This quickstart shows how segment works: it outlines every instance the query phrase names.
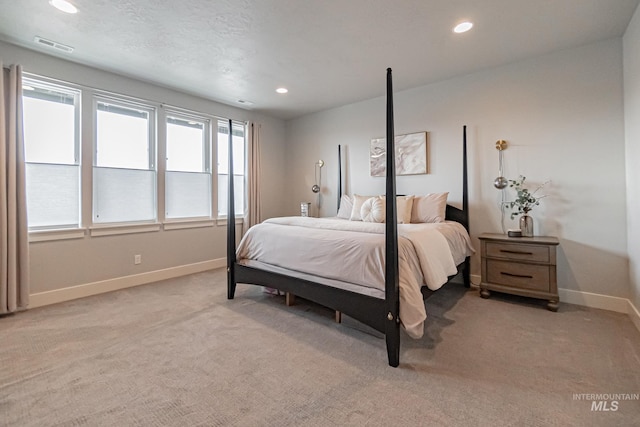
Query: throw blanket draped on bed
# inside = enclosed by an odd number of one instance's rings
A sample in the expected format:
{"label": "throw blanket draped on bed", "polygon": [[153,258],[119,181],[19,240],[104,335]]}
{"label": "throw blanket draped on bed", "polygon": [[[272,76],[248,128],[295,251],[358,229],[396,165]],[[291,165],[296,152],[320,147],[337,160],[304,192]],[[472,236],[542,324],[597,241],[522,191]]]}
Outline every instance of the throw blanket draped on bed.
{"label": "throw blanket draped on bed", "polygon": [[[238,248],[237,255],[239,261],[247,259],[320,277],[349,283],[380,290],[379,298],[384,298],[384,224],[353,221],[333,218],[286,217],[269,219],[249,229]],[[426,313],[420,288],[424,283],[432,290],[438,290],[457,270],[456,265],[473,252],[468,235],[459,223],[446,222],[423,224],[398,224],[400,307],[400,319],[408,334],[415,338],[422,337]]]}

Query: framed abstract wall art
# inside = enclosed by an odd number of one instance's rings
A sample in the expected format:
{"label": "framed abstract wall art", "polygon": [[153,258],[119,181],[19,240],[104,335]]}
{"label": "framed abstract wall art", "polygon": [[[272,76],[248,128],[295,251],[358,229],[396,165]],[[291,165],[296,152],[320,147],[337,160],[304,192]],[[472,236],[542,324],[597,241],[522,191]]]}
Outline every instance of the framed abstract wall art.
{"label": "framed abstract wall art", "polygon": [[[427,174],[427,132],[414,133],[395,136],[395,157],[396,175],[406,175]],[[371,140],[370,157],[370,175],[376,177],[384,177],[386,173],[386,138],[375,138]]]}

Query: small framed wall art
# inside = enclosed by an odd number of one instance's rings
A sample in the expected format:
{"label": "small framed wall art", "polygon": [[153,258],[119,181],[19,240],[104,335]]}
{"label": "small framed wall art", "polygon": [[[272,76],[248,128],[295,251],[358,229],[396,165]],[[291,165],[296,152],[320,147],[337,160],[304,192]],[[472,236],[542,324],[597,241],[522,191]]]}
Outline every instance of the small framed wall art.
{"label": "small framed wall art", "polygon": [[[406,175],[427,174],[427,132],[414,133],[395,136],[395,157],[396,175]],[[375,138],[371,140],[370,157],[370,175],[376,177],[384,177],[386,174],[386,138]]]}

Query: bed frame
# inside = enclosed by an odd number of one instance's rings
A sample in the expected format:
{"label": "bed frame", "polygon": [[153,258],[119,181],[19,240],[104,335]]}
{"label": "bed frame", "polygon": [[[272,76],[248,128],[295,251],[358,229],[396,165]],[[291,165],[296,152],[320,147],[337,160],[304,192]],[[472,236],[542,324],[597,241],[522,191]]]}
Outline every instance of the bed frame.
{"label": "bed frame", "polygon": [[[227,299],[234,298],[237,283],[243,283],[264,286],[287,292],[343,313],[369,326],[385,335],[389,366],[395,367],[399,366],[400,344],[398,246],[397,220],[396,203],[386,203],[385,250],[385,300],[324,285],[311,281],[238,264],[236,258],[236,239],[234,199],[234,179],[228,181],[227,260]],[[466,125],[463,129],[463,193],[462,210],[450,205],[446,205],[446,219],[461,223],[469,231],[467,176]],[[393,107],[392,72],[387,68],[387,106],[386,153],[395,153]],[[395,200],[396,195],[394,155],[387,155],[386,172],[386,200]],[[465,286],[469,287],[470,281],[469,256],[458,267],[458,272],[462,272]],[[232,136],[229,132],[229,176],[233,177],[233,163]],[[425,298],[432,293],[423,286]],[[232,129],[231,119],[228,128]]]}

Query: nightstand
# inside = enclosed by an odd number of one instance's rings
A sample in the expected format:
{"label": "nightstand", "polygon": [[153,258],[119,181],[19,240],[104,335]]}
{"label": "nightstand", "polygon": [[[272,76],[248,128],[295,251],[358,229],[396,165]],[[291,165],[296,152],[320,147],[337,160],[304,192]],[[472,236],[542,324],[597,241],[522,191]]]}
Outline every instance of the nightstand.
{"label": "nightstand", "polygon": [[525,237],[508,237],[502,234],[490,234],[486,233],[479,236],[481,243],[481,273],[480,296],[484,298],[490,298],[490,291],[494,291],[541,299],[548,300],[547,308],[552,311],[557,311],[559,302],[556,273],[556,248],[559,243],[557,238],[549,236]]}

